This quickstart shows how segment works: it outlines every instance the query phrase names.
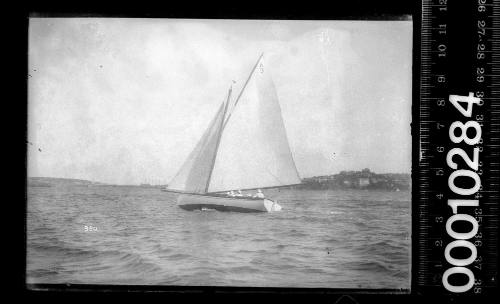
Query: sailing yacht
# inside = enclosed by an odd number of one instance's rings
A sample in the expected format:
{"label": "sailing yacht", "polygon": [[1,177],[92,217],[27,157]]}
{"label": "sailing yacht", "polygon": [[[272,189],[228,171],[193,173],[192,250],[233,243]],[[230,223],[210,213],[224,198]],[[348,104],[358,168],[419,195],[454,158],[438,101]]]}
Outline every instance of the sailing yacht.
{"label": "sailing yacht", "polygon": [[268,68],[264,62],[263,53],[253,67],[245,83],[236,98],[232,99],[232,87],[230,87],[226,98],[219,107],[201,138],[175,176],[164,191],[178,193],[177,204],[180,208],[187,210],[198,210],[213,209],[221,211],[254,212],[269,212],[278,211],[282,208],[275,199],[246,196],[228,196],[228,191],[265,189],[295,185],[301,183],[288,142],[277,94]]}

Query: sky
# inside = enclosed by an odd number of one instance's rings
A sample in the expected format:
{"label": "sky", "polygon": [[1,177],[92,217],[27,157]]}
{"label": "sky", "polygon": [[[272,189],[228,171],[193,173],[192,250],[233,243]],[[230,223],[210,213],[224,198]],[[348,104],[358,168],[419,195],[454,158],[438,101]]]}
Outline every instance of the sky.
{"label": "sky", "polygon": [[31,18],[29,24],[28,69],[28,176],[75,178],[115,184],[169,183],[199,139],[225,97],[232,82],[234,92],[239,92],[256,60],[264,52],[278,95],[290,147],[300,176],[307,177],[367,168],[378,173],[409,173],[411,169],[411,97],[412,21],[319,21],[152,19],[100,18]]}

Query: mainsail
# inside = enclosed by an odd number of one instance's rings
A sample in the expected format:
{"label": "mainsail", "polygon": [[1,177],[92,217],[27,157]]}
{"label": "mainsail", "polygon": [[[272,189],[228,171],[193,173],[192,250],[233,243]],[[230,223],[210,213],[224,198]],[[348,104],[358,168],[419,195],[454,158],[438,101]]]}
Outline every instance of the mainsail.
{"label": "mainsail", "polygon": [[295,166],[289,146],[276,90],[269,71],[262,56],[254,69],[247,84],[239,99],[235,101],[234,109],[226,120],[211,179],[209,185],[208,192],[215,192],[239,189],[249,189],[282,186],[301,183]]}
{"label": "mainsail", "polygon": [[234,102],[230,111],[226,114],[229,101],[221,107],[200,141],[174,179],[169,185],[169,189],[198,193],[215,192],[273,187],[300,184],[300,179],[289,146],[276,90],[269,71],[261,55],[242,90]]}

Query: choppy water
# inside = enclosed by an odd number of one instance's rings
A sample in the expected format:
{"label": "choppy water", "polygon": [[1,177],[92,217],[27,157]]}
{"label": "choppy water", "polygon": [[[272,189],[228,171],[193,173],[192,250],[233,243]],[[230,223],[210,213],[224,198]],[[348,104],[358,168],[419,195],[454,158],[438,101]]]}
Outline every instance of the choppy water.
{"label": "choppy water", "polygon": [[[278,200],[283,207],[283,211],[275,213],[227,213],[215,211],[185,211],[175,206],[175,195],[153,189],[134,187],[99,187],[62,186],[49,188],[30,187],[28,191],[27,236],[27,283],[57,283],[186,285],[288,287],[369,288],[409,288],[410,244],[410,194],[405,192],[361,191],[325,191],[281,190],[265,191],[266,195]],[[85,232],[85,226],[97,227],[97,231]]]}

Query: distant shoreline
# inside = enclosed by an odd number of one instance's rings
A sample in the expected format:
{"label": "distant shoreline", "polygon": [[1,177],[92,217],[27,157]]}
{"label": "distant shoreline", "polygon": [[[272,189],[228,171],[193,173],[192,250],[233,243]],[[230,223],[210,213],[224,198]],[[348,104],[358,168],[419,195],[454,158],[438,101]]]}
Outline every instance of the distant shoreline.
{"label": "distant shoreline", "polygon": [[411,174],[405,173],[387,173],[379,174],[372,172],[367,168],[360,171],[342,171],[337,174],[322,176],[316,176],[302,179],[302,184],[296,187],[303,189],[373,189],[391,191],[399,191],[411,189]]}
{"label": "distant shoreline", "polygon": [[[343,171],[337,174],[308,177],[301,180],[303,184],[291,186],[288,189],[320,190],[351,189],[372,190],[395,191],[401,191],[410,189],[411,185],[411,175],[407,173],[387,173],[379,174],[372,172],[368,169],[364,169],[360,171]],[[124,185],[111,184],[80,179],[45,177],[27,177],[27,187],[75,186],[94,187],[102,186],[121,187],[134,187],[160,189],[168,185],[160,185],[142,184],[136,185],[132,184]]]}

